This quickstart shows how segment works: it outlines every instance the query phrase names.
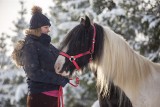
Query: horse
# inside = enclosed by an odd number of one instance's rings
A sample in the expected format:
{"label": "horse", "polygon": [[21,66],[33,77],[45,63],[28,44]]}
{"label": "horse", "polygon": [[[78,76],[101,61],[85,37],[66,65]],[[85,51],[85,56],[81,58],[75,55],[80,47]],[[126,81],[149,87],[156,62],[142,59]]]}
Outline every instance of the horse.
{"label": "horse", "polygon": [[[112,83],[114,82],[110,82],[108,86],[108,88],[106,92],[105,88],[101,89],[101,92],[99,91],[100,89],[98,88],[97,87],[97,92],[99,92],[98,95],[99,103],[100,107],[132,107],[132,104],[129,99],[121,89],[117,86]],[[62,52],[62,47],[63,47],[67,44],[69,43],[62,43],[61,45],[61,49],[60,49]],[[97,73],[95,72],[94,71],[95,77],[97,77]],[[71,40],[68,38],[70,36],[67,36],[65,37],[69,39],[67,40]],[[75,69],[71,67],[70,66],[70,70],[72,68],[72,70]],[[83,64],[81,65],[85,66],[87,65]],[[105,91],[106,93],[108,94],[104,95]],[[120,98],[121,100],[121,101],[119,100]],[[63,75],[64,76],[67,74]],[[65,38],[64,40],[66,40]]]}
{"label": "horse", "polygon": [[73,28],[68,34],[64,40],[61,44],[60,49],[62,51],[58,57],[55,63],[55,69],[56,73],[65,76],[71,75],[78,70],[82,70],[86,67],[90,68],[92,72],[96,72],[97,82],[96,84],[99,90],[99,93],[103,92],[105,96],[107,94],[109,83],[112,82],[121,89],[123,90],[126,95],[130,100],[133,106],[134,107],[158,107],[160,104],[160,100],[159,102],[160,96],[160,64],[151,62],[151,61],[139,54],[131,48],[125,39],[121,35],[117,34],[107,26],[103,26],[96,23],[92,23],[87,15],[84,20],[82,18],[80,24]]}

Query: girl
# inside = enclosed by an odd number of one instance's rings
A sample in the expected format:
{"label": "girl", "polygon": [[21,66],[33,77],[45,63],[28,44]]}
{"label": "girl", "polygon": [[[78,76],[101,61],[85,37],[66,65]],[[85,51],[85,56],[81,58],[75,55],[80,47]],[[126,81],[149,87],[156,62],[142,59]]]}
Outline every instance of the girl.
{"label": "girl", "polygon": [[49,20],[46,16],[42,14],[42,10],[39,6],[34,6],[32,9],[32,16],[30,22],[30,26],[28,30],[26,30],[26,37],[24,42],[19,42],[20,44],[14,50],[12,54],[12,57],[19,66],[22,66],[26,74],[28,87],[27,106],[28,107],[57,107],[58,105],[58,95],[60,86],[65,86],[69,81],[69,79],[55,73],[54,66],[55,61],[58,56],[59,52],[54,46],[50,44],[52,38],[48,35],[49,29],[51,25]]}

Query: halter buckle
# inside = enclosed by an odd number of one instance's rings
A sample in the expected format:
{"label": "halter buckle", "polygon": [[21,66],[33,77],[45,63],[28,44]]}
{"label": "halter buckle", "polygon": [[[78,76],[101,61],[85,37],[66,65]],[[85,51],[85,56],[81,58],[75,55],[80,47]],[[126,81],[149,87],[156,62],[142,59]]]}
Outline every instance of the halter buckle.
{"label": "halter buckle", "polygon": [[93,54],[92,50],[90,48],[89,52],[90,50],[90,54]]}
{"label": "halter buckle", "polygon": [[69,59],[71,62],[77,58],[75,58],[73,57],[75,56],[71,56]]}
{"label": "halter buckle", "polygon": [[92,43],[94,44],[95,43],[95,39],[92,39]]}

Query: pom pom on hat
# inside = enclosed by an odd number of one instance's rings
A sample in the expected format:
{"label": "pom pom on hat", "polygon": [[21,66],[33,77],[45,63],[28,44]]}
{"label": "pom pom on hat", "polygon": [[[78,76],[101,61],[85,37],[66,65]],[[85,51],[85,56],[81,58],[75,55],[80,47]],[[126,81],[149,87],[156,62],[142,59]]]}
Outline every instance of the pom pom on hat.
{"label": "pom pom on hat", "polygon": [[41,13],[42,15],[42,8],[38,6],[33,6],[31,10],[32,10],[32,15],[36,14],[37,13]]}
{"label": "pom pom on hat", "polygon": [[47,26],[45,25],[50,26],[51,26],[50,21],[46,16],[42,14],[42,8],[38,6],[33,6],[31,10],[32,10],[32,16],[30,22],[30,29],[35,29],[39,28],[43,26]]}

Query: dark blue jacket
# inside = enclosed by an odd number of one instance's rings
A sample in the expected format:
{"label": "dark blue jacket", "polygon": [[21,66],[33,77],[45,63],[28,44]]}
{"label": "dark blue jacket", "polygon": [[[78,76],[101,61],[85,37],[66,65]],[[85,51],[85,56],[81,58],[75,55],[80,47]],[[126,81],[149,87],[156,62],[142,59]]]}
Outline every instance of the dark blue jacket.
{"label": "dark blue jacket", "polygon": [[60,85],[63,86],[65,86],[69,81],[70,80],[66,78],[59,75],[55,73],[54,66],[56,60],[58,56],[59,52],[54,46],[50,44],[51,39],[50,36],[46,35],[47,34],[43,34],[39,37],[38,37],[31,35],[27,35],[25,39],[25,43],[23,47],[22,56],[22,61],[24,70],[27,76],[27,80],[29,91],[29,93],[38,93],[46,91],[54,90],[58,90]]}

